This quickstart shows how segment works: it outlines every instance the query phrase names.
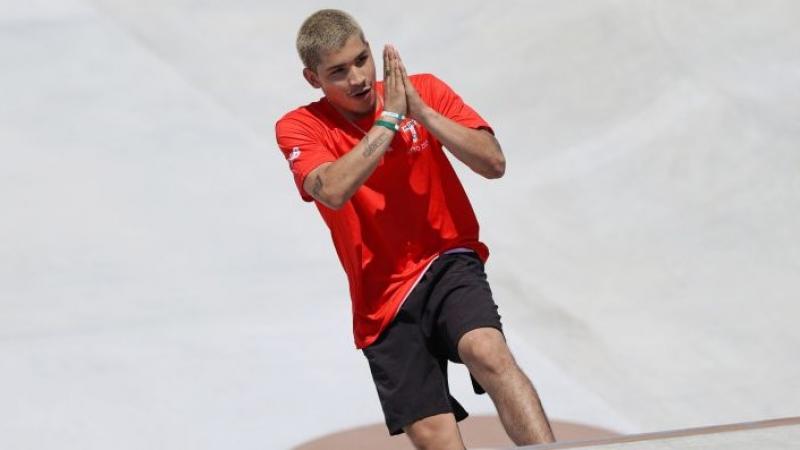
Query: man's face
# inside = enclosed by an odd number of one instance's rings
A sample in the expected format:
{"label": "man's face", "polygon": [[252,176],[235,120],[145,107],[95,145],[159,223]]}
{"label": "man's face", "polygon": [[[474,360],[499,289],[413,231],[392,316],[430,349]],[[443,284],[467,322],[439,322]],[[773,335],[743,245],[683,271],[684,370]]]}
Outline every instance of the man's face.
{"label": "man's face", "polygon": [[352,35],[341,49],[321,54],[321,61],[316,70],[304,69],[304,76],[313,87],[321,88],[330,103],[338,109],[349,119],[353,120],[374,111],[377,95],[374,88],[376,74],[374,63],[369,45],[361,39],[359,35]]}

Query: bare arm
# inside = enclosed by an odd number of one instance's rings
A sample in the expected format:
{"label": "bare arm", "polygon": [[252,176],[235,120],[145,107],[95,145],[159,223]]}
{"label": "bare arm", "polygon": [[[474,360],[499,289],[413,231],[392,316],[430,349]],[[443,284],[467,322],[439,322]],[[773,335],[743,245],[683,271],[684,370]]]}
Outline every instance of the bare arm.
{"label": "bare arm", "polygon": [[447,118],[431,108],[426,106],[416,118],[458,159],[477,173],[489,179],[502,177],[504,175],[506,162],[498,141],[489,131],[465,127]]}
{"label": "bare arm", "polygon": [[324,163],[309,173],[303,184],[305,191],[314,198],[331,209],[339,209],[350,199],[355,192],[369,177],[375,169],[388,148],[394,134],[391,130],[383,127],[374,126],[352,151],[332,163]]}

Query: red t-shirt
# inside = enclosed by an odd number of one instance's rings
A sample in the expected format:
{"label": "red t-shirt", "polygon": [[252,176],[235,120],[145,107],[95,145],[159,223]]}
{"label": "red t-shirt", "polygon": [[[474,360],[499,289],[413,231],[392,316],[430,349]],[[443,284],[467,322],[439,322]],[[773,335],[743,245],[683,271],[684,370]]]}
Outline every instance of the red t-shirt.
{"label": "red t-shirt", "polygon": [[[488,249],[479,239],[479,226],[465,191],[437,139],[416,121],[406,118],[374,172],[341,209],[333,210],[315,201],[317,207],[329,229],[339,258],[348,278],[352,303],[353,327],[356,348],[363,348],[374,342],[393,319],[407,295],[432,261],[446,250],[461,247],[471,248],[485,261],[489,255]],[[381,111],[353,125],[324,99],[289,112],[276,123],[277,142],[288,161],[301,197],[306,201],[314,201],[303,188],[305,177],[322,163],[334,161],[353,149],[364,137],[364,130],[369,130]],[[409,77],[425,103],[443,115],[466,127],[492,130],[487,123],[448,86],[433,75],[422,74]],[[375,83],[376,94],[383,98],[383,82]]]}

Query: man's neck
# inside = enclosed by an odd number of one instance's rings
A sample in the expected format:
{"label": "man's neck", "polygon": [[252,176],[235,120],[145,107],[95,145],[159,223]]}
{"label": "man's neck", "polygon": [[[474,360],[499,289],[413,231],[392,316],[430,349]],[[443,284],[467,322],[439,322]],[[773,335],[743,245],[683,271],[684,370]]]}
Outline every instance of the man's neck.
{"label": "man's neck", "polygon": [[347,120],[354,123],[360,122],[368,119],[372,120],[375,116],[375,114],[381,103],[379,96],[376,96],[376,100],[373,104],[369,112],[358,114],[340,108],[336,105],[329,101],[328,100],[329,105],[335,109],[339,114]]}

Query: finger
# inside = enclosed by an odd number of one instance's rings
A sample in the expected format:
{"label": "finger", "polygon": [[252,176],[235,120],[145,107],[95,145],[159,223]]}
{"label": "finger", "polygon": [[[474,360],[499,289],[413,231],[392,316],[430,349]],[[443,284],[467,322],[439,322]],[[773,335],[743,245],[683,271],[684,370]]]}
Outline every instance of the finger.
{"label": "finger", "polygon": [[400,76],[399,67],[396,53],[394,49],[394,46],[390,46],[389,53],[390,57],[390,61],[391,73],[393,77],[393,81],[396,88],[400,87],[402,82],[402,78]]}
{"label": "finger", "polygon": [[400,58],[399,52],[396,47],[393,46],[392,49],[393,55],[394,55],[398,70],[398,74],[401,78],[405,85],[406,72],[404,64],[401,57]]}
{"label": "finger", "polygon": [[390,55],[391,59],[394,64],[397,64],[398,58],[395,48],[393,45],[390,45]]}
{"label": "finger", "polygon": [[399,54],[394,46],[392,46],[391,51],[393,66],[393,71],[396,76],[399,82],[402,82],[402,75],[400,67],[401,66],[401,62],[399,58]]}
{"label": "finger", "polygon": [[404,82],[408,77],[406,68],[404,64],[401,59],[399,65],[401,74],[404,79]]}
{"label": "finger", "polygon": [[384,46],[383,55],[384,80],[385,81],[386,81],[389,75],[390,71],[389,48],[388,44]]}
{"label": "finger", "polygon": [[391,55],[391,46],[388,44],[386,44],[385,49],[384,77],[385,87],[385,92],[392,92],[394,85],[394,81],[392,75],[393,71],[392,67],[393,65]]}
{"label": "finger", "polygon": [[394,52],[396,56],[397,62],[398,60],[398,65],[402,68],[404,65],[402,58],[400,55],[399,51],[395,46],[394,48]]}
{"label": "finger", "polygon": [[399,74],[402,80],[404,85],[407,90],[413,90],[413,86],[410,81],[408,77],[407,71],[404,64],[400,60],[399,65]]}

